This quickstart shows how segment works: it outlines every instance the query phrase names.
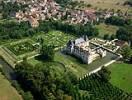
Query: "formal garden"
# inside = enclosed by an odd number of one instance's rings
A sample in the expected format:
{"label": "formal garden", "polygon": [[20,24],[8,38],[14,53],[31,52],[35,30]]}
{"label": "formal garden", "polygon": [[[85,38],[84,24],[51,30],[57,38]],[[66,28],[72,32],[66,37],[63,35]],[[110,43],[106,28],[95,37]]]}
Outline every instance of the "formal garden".
{"label": "formal garden", "polygon": [[47,33],[41,33],[40,35],[36,36],[32,39],[34,39],[34,41],[37,41],[39,38],[43,38],[45,44],[50,45],[54,45],[57,49],[59,47],[63,47],[68,41],[75,38],[75,36],[61,32],[62,31],[51,31]]}
{"label": "formal garden", "polygon": [[23,42],[13,44],[9,44],[9,46],[7,46],[8,49],[16,55],[19,56],[20,55],[34,51],[36,49],[38,48],[36,48],[32,45],[31,41],[25,41]]}

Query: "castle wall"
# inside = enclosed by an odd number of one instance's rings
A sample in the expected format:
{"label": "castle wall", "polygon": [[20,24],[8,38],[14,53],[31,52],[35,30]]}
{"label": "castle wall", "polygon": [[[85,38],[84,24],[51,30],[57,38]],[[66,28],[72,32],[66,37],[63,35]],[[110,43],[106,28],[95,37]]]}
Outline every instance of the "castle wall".
{"label": "castle wall", "polygon": [[104,50],[98,47],[95,47],[95,49],[91,49],[89,46],[89,41],[85,41],[87,42],[83,42],[78,44],[73,44],[67,47],[66,49],[68,53],[72,54],[81,59],[82,59],[83,62],[89,64],[93,62],[95,60],[100,56],[101,57],[105,57],[106,55],[106,50]]}

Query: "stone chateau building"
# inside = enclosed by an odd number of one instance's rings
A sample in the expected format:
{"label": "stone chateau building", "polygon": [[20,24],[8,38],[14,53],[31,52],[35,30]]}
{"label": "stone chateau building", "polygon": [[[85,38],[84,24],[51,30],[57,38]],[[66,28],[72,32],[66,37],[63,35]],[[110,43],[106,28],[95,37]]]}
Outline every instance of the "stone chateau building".
{"label": "stone chateau building", "polygon": [[90,46],[90,41],[87,36],[82,36],[84,37],[81,37],[75,40],[69,40],[69,42],[67,44],[66,48],[66,52],[69,54],[71,54],[81,59],[84,63],[88,64],[92,63],[92,62],[100,57],[101,58],[105,57],[106,55],[106,50],[105,50],[100,47],[96,46],[94,47]]}

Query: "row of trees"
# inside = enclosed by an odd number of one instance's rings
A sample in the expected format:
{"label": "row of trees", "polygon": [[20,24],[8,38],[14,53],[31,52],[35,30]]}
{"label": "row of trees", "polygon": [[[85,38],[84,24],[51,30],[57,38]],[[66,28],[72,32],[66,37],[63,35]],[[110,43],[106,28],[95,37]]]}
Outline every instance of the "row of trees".
{"label": "row of trees", "polygon": [[40,27],[38,27],[39,30],[48,31],[52,30],[51,29],[63,31],[63,32],[72,34],[77,35],[84,35],[93,36],[97,36],[99,33],[97,29],[93,26],[90,24],[83,25],[81,24],[74,25],[66,23],[64,23],[60,21],[47,21],[49,22],[45,21],[40,23]]}
{"label": "row of trees", "polygon": [[30,36],[32,36],[36,33],[34,29],[29,26],[31,25],[27,22],[23,22],[19,23],[12,21],[4,21],[4,23],[0,23],[0,39],[19,39],[25,36],[25,37]]}
{"label": "row of trees", "polygon": [[124,5],[130,5],[132,8],[132,0],[128,0],[124,2]]}
{"label": "row of trees", "polygon": [[120,17],[116,16],[112,16],[108,18],[105,20],[106,25],[107,24],[110,24],[120,26],[130,25],[132,21],[131,19],[124,19]]}
{"label": "row of trees", "polygon": [[76,25],[70,25],[66,23],[63,23],[59,21],[54,21],[50,20],[52,21],[44,21],[40,22],[40,26],[36,28],[32,28],[28,22],[23,22],[19,23],[12,21],[5,21],[4,23],[0,23],[0,39],[19,39],[19,38],[32,36],[37,33],[42,31],[46,33],[49,31],[54,30],[58,30],[63,31],[63,32],[72,34],[77,35],[85,35],[83,34],[90,36],[97,36],[98,34],[98,30],[91,25],[90,24],[84,25],[84,26],[80,24]]}
{"label": "row of trees", "polygon": [[7,2],[1,1],[0,5],[1,7],[0,13],[1,12],[4,19],[9,18],[12,16],[14,17],[16,12],[18,12],[20,10],[24,10],[26,6],[27,8],[27,5],[18,4],[17,2],[12,3],[14,2]]}

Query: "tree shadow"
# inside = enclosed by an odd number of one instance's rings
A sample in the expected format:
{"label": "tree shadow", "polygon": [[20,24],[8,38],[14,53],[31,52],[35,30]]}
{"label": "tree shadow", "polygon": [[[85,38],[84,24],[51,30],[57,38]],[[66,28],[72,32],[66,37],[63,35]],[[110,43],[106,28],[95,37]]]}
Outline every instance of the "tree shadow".
{"label": "tree shadow", "polygon": [[35,59],[36,60],[44,62],[49,62],[50,61],[48,57],[43,55],[38,55],[40,56],[36,56]]}

